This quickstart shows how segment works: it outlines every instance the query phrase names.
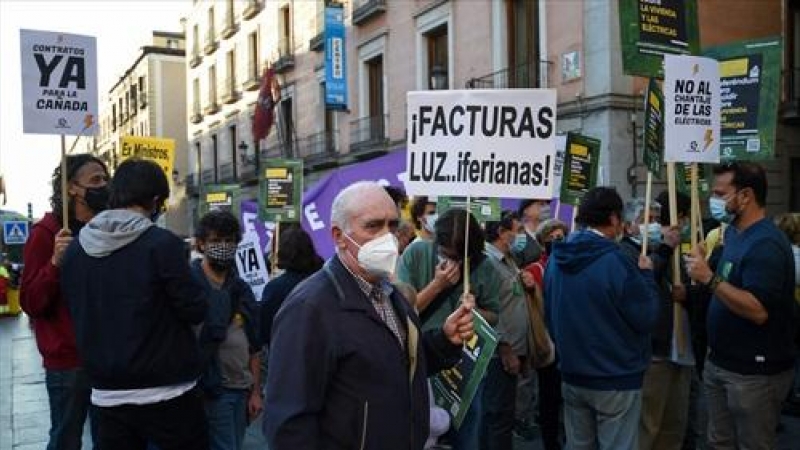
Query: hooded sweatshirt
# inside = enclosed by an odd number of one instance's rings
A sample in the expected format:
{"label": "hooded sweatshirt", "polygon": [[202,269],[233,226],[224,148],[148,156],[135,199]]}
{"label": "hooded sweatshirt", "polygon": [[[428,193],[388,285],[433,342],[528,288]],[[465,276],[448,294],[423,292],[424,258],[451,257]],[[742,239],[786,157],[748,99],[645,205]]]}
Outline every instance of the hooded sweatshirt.
{"label": "hooded sweatshirt", "polygon": [[582,230],[572,234],[567,242],[555,243],[546,274],[544,291],[546,319],[560,357],[560,366],[564,382],[581,387],[599,390],[632,390],[641,388],[644,372],[650,360],[650,333],[659,316],[659,296],[651,270],[640,270],[629,257],[624,254],[617,243],[591,230]]}
{"label": "hooded sweatshirt", "polygon": [[206,311],[205,293],[191,275],[184,253],[182,240],[167,230],[156,227],[144,215],[128,210],[109,210],[99,214],[82,229],[78,238],[68,248],[64,258],[61,283],[74,321],[78,347],[94,388],[103,390],[138,389],[173,385],[197,380],[201,367],[199,349],[191,325],[202,322]]}

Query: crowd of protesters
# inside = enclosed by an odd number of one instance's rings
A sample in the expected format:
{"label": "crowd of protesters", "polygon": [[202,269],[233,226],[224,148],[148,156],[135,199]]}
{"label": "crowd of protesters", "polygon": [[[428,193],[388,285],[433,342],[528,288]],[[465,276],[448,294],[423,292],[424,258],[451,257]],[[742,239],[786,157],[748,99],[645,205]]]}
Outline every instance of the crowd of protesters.
{"label": "crowd of protesters", "polygon": [[[79,450],[87,418],[95,449],[241,450],[247,425],[258,418],[270,449],[513,449],[515,439],[530,439],[538,427],[545,449],[774,449],[781,410],[800,410],[797,349],[800,327],[800,213],[768,217],[765,169],[754,163],[733,163],[715,167],[706,234],[691,225],[690,198],[679,195],[672,215],[666,191],[654,199],[623,200],[614,187],[594,187],[583,196],[573,226],[551,216],[550,200],[530,199],[484,223],[462,209],[438,210],[435,197],[415,197],[408,206],[402,192],[365,181],[344,188],[333,201],[330,231],[335,255],[324,262],[310,237],[299,225],[282,225],[271,279],[258,300],[236,269],[235,255],[243,234],[238,219],[229,212],[211,211],[198,220],[191,259],[181,238],[155,224],[171,192],[161,167],[139,158],[122,162],[111,178],[104,162],[89,155],[72,155],[53,173],[52,210],[36,223],[24,251],[21,304],[30,317],[44,365],[51,418],[49,449]],[[495,330],[499,342],[459,428],[434,400],[429,377],[460,362],[463,346],[474,339],[477,314]]]}

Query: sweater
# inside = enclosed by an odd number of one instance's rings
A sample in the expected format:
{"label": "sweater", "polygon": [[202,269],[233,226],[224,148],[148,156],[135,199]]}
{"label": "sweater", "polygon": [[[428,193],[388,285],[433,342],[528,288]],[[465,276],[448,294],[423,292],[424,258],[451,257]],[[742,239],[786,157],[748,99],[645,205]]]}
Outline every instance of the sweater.
{"label": "sweater", "polygon": [[30,317],[38,349],[42,356],[45,370],[67,370],[77,368],[80,364],[72,321],[59,283],[60,269],[51,263],[54,247],[55,236],[61,228],[59,221],[52,213],[46,213],[43,218],[33,226],[23,252],[25,267],[22,273],[20,300],[22,309]]}

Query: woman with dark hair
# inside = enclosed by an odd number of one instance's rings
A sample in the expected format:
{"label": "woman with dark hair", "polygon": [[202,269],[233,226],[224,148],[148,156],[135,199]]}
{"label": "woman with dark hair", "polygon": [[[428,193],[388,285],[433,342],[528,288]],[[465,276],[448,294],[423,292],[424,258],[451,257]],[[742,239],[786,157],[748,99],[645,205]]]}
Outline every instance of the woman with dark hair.
{"label": "woman with dark hair", "polygon": [[[51,424],[48,450],[59,449],[76,450],[81,448],[81,438],[89,404],[90,391],[89,384],[78,355],[73,327],[59,283],[62,259],[65,249],[80,230],[94,215],[105,209],[108,199],[108,170],[101,160],[88,154],[68,155],[66,163],[68,206],[67,228],[63,227],[63,215],[62,173],[60,164],[54,171],[52,178],[51,211],[34,225],[24,249],[25,269],[22,274],[21,297],[21,306],[31,319],[38,347],[43,359],[45,370],[45,381],[49,400]],[[92,436],[96,435],[95,421],[92,421]]]}
{"label": "woman with dark hair", "polygon": [[316,252],[312,239],[300,226],[292,224],[286,229],[280,229],[280,235],[277,267],[284,270],[281,275],[271,280],[264,288],[261,301],[261,322],[262,342],[269,345],[273,321],[278,311],[286,298],[296,285],[321,268],[324,261]]}

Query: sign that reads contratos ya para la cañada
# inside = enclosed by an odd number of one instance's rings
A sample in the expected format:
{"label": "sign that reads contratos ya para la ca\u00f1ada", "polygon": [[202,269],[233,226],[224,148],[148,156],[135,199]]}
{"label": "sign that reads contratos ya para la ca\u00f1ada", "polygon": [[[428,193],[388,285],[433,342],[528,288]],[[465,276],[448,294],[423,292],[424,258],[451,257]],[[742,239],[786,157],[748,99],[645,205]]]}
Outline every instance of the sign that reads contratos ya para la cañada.
{"label": "sign that reads contratos ya para la ca\u00f1ada", "polygon": [[516,89],[512,90],[479,90],[421,91],[408,93],[408,142],[406,190],[411,195],[437,195],[519,198],[551,198],[555,182],[556,94],[552,89]]}
{"label": "sign that reads contratos ya para la ca\u00f1ada", "polygon": [[77,135],[94,133],[94,125],[98,110],[97,77],[97,60],[96,37],[36,30],[20,30],[23,119],[23,131],[27,133]]}
{"label": "sign that reads contratos ya para la ca\u00f1ada", "polygon": [[665,153],[664,160],[668,162],[703,163],[718,163],[720,159],[720,82],[718,62],[710,58],[687,56],[665,55],[665,79],[663,89],[665,105],[664,136]]}

